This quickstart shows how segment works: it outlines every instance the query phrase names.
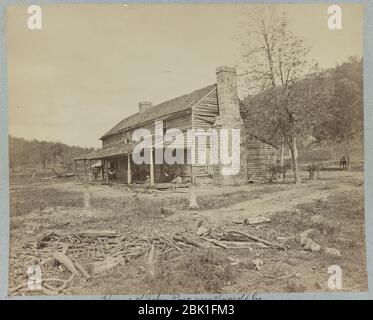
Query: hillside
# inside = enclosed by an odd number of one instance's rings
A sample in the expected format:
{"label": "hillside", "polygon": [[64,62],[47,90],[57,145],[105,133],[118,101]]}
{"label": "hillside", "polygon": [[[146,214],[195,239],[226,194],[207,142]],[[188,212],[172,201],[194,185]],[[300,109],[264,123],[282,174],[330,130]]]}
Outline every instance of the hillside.
{"label": "hillside", "polygon": [[95,148],[87,148],[76,146],[71,146],[57,142],[50,142],[34,140],[28,140],[21,138],[9,136],[9,163],[10,173],[14,173],[23,172],[31,170],[45,170],[50,167],[62,170],[71,170],[73,167],[73,158],[85,153],[93,151]]}

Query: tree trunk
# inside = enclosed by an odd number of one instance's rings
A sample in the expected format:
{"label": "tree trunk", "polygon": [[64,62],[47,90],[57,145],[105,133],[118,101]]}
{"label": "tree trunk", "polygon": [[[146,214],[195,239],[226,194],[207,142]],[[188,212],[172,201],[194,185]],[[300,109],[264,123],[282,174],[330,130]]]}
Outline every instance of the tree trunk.
{"label": "tree trunk", "polygon": [[281,145],[281,149],[280,162],[280,166],[283,167],[284,163],[284,156],[285,142],[284,138],[282,138]]}
{"label": "tree trunk", "polygon": [[296,184],[300,183],[299,169],[298,166],[298,155],[296,141],[295,137],[294,137],[290,139],[289,140],[289,148],[291,153],[292,161],[292,165],[294,177],[294,181]]}
{"label": "tree trunk", "polygon": [[350,163],[351,155],[352,151],[351,153],[350,141],[348,140],[349,141],[345,141],[344,146],[346,158],[347,161],[346,166],[347,170],[351,169],[350,168]]}

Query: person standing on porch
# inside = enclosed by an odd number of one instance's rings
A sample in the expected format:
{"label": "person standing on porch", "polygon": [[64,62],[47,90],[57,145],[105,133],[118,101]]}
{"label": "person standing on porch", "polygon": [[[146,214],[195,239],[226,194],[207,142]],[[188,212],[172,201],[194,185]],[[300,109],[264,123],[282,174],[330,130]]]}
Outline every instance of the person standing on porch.
{"label": "person standing on porch", "polygon": [[108,181],[110,188],[111,186],[115,176],[115,172],[114,168],[109,168],[108,171]]}

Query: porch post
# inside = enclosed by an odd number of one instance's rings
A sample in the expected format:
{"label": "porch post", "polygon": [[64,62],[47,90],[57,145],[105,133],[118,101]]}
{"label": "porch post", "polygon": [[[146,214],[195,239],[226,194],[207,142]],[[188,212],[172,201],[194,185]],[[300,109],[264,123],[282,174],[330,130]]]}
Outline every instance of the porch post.
{"label": "porch post", "polygon": [[191,174],[191,183],[194,187],[196,184],[196,179],[195,168],[193,164],[190,166]]}
{"label": "porch post", "polygon": [[108,177],[106,177],[107,166],[106,159],[103,159],[103,182],[108,182]]}
{"label": "porch post", "polygon": [[87,182],[87,173],[86,160],[84,160],[84,181]]}
{"label": "porch post", "polygon": [[153,154],[153,150],[151,147],[150,152],[150,185],[153,186],[154,186],[154,171]]}
{"label": "porch post", "polygon": [[128,163],[127,172],[127,184],[130,185],[132,183],[131,178],[131,158],[130,154],[127,154],[127,165]]}
{"label": "porch post", "polygon": [[92,179],[92,172],[91,163],[91,159],[89,159],[89,180],[91,183]]}
{"label": "porch post", "polygon": [[77,160],[74,160],[75,164],[75,178],[76,182],[78,179],[78,175],[77,164]]}

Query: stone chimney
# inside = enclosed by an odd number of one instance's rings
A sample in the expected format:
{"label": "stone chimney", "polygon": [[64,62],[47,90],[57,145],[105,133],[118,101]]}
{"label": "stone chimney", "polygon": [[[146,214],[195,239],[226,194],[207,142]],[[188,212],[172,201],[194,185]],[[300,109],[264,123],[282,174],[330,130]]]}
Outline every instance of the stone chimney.
{"label": "stone chimney", "polygon": [[246,141],[244,123],[240,115],[239,101],[237,87],[237,77],[235,68],[231,67],[223,66],[216,69],[217,85],[217,90],[219,113],[213,127],[219,130],[224,129],[239,129],[240,136],[239,145],[239,150],[229,143],[229,152],[231,155],[235,154],[239,156],[240,160],[239,168],[236,168],[238,172],[233,175],[227,175],[224,169],[225,165],[220,164],[214,167],[214,179],[217,184],[226,185],[239,185],[247,183],[247,162]]}
{"label": "stone chimney", "polygon": [[239,102],[238,98],[237,85],[237,81],[236,70],[232,67],[223,66],[216,69],[217,83],[217,88],[220,119],[228,119],[229,118],[233,120],[240,121]]}
{"label": "stone chimney", "polygon": [[148,109],[152,107],[152,102],[145,101],[147,102],[139,102],[139,112],[142,113],[144,112]]}

